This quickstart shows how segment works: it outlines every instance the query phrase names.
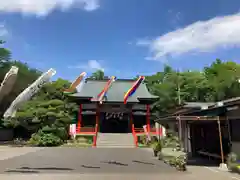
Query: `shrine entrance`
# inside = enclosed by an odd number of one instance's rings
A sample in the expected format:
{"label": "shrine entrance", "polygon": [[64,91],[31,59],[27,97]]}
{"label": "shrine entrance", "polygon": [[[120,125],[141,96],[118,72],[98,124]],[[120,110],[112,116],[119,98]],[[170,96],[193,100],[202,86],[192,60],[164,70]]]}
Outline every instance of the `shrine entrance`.
{"label": "shrine entrance", "polygon": [[127,113],[109,113],[105,112],[104,114],[103,112],[101,118],[100,123],[100,127],[99,132],[104,133],[129,133],[131,132],[130,127],[129,121],[129,117]]}

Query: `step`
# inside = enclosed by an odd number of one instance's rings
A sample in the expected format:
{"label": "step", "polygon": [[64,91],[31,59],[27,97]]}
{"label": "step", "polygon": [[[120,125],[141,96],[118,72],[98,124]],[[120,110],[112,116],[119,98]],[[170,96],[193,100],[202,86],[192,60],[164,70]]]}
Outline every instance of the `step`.
{"label": "step", "polygon": [[113,133],[100,133],[98,134],[97,143],[97,147],[102,148],[133,148],[135,147],[134,143],[134,139],[132,134],[130,133],[125,134],[121,133],[117,134]]}
{"label": "step", "polygon": [[105,142],[107,143],[99,143],[96,145],[133,145],[133,143],[109,143]]}
{"label": "step", "polygon": [[133,145],[133,143],[97,143],[97,145]]}
{"label": "step", "polygon": [[136,148],[133,146],[97,146],[97,148]]}
{"label": "step", "polygon": [[131,146],[131,148],[136,146],[124,145],[103,145],[105,146],[101,145],[99,145],[95,147],[126,147],[124,148],[129,147],[130,148]]}

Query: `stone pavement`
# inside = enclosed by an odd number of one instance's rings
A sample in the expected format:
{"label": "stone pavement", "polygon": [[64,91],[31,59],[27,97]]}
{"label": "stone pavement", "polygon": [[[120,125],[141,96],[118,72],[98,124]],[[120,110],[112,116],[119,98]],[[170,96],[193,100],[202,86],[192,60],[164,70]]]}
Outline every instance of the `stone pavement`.
{"label": "stone pavement", "polygon": [[224,172],[219,171],[217,168],[190,166],[188,172],[177,172],[175,169],[168,166],[162,162],[155,159],[152,155],[152,153],[143,149],[129,148],[118,148],[114,149],[108,148],[69,148],[65,147],[53,148],[0,148],[0,180],[15,180],[13,179],[21,180],[70,180],[111,180],[109,179],[120,180],[140,180],[144,179],[155,180],[167,180],[175,178],[179,180],[198,180],[202,179],[221,180],[240,180],[239,176]]}

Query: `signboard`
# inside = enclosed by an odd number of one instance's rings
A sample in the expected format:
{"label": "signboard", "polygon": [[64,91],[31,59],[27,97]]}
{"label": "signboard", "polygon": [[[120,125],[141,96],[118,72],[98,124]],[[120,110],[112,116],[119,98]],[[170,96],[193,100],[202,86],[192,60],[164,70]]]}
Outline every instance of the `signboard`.
{"label": "signboard", "polygon": [[151,142],[151,138],[149,132],[147,130],[147,125],[144,125],[143,128],[149,142],[150,140]]}
{"label": "signboard", "polygon": [[122,120],[124,115],[124,113],[120,112],[114,112],[110,113],[106,112],[105,114],[106,118],[106,120],[111,119],[117,119]]}
{"label": "signboard", "polygon": [[70,124],[70,128],[69,126],[70,130],[69,128],[69,133],[74,139],[76,136],[76,124]]}

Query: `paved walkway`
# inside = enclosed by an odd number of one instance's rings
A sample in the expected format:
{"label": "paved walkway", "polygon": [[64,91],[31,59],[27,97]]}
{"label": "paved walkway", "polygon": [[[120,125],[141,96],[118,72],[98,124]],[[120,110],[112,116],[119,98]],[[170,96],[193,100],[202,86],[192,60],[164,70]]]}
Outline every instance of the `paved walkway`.
{"label": "paved walkway", "polygon": [[162,162],[155,159],[152,154],[146,151],[140,149],[130,148],[115,148],[117,149],[109,148],[75,148],[61,147],[59,148],[47,148],[33,152],[28,153],[23,155],[1,161],[0,166],[0,173],[5,173],[9,174],[18,173],[33,173],[37,174],[42,173],[70,173],[68,174],[76,173],[85,174],[89,173],[93,174],[98,173],[104,173],[108,174],[119,173],[142,173],[162,173],[167,174],[178,173],[172,168]]}
{"label": "paved walkway", "polygon": [[4,160],[18,156],[24,155],[31,152],[35,152],[40,150],[44,148],[40,148],[24,147],[18,147],[4,146],[0,146],[0,160]]}
{"label": "paved walkway", "polygon": [[[217,168],[190,166],[188,172],[177,172],[175,169],[168,166],[162,162],[157,160],[153,157],[151,152],[141,149],[129,148],[131,149],[121,148],[114,149],[106,148],[62,148],[1,148],[0,146],[0,180],[33,180],[52,180],[56,179],[61,180],[108,180],[112,179],[116,180],[120,179],[129,180],[140,180],[144,179],[155,180],[167,180],[175,178],[179,180],[198,180],[202,179],[221,180],[236,180],[240,179],[237,175],[233,175],[229,173],[219,171]],[[7,157],[1,157],[7,154],[6,152],[10,152]]]}

